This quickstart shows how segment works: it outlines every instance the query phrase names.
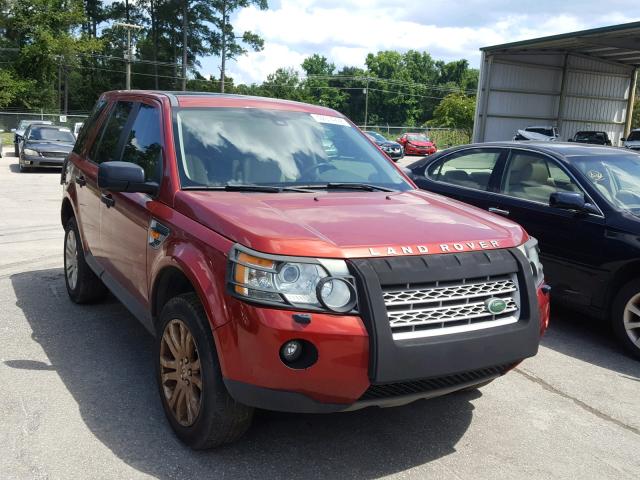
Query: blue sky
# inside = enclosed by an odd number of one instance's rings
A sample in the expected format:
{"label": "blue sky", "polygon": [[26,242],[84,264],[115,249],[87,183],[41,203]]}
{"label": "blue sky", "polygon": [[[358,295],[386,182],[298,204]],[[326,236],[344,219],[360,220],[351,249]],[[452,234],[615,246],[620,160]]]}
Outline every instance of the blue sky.
{"label": "blue sky", "polygon": [[[313,53],[323,54],[339,67],[344,65],[363,66],[367,53],[388,49],[402,51],[413,49],[428,51],[436,58],[448,61],[463,58],[468,59],[472,66],[479,66],[479,47],[542,36],[640,20],[640,8],[637,0],[582,1],[566,0],[561,1],[539,0],[534,2],[486,0],[433,0],[426,2],[391,0],[272,0],[268,11],[261,11],[253,7],[245,9],[235,14],[233,20],[237,32],[250,30],[261,35],[265,41],[265,49],[261,52],[252,52],[228,64],[229,75],[238,83],[260,82],[279,67],[293,67],[299,69],[302,60]],[[202,74],[219,76],[219,58],[201,58]]]}

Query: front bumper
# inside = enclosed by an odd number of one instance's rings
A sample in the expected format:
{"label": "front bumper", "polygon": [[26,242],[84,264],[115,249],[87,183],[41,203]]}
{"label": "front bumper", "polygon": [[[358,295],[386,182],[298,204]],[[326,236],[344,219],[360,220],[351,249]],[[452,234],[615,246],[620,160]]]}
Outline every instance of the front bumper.
{"label": "front bumper", "polygon": [[24,165],[32,167],[47,168],[61,168],[63,165],[65,159],[60,157],[48,157],[38,156],[22,155],[22,161]]}
{"label": "front bumper", "polygon": [[[479,264],[485,256],[471,257],[467,254],[459,267],[435,262],[430,273],[443,276],[443,267],[452,277],[467,278],[461,269],[492,271],[501,274],[503,270],[518,270],[522,305],[520,319],[517,323],[481,330],[400,341],[393,341],[382,297],[381,285],[396,282],[395,275],[406,283],[424,281],[425,269],[421,257],[386,259],[381,263],[373,263],[372,259],[353,260],[351,267],[359,282],[360,315],[339,315],[312,313],[309,325],[298,324],[293,317],[296,312],[252,306],[236,299],[228,299],[232,321],[218,328],[216,334],[225,384],[232,397],[244,404],[264,409],[299,412],[332,412],[357,409],[370,406],[392,406],[405,404],[418,399],[435,397],[489,381],[504,374],[525,358],[536,355],[540,337],[548,324],[548,294],[533,285],[533,277],[521,273],[527,265],[524,256],[516,250],[505,250],[501,256],[493,252],[489,265]],[[285,342],[296,339],[308,341],[318,349],[317,362],[305,370],[287,367],[279,355],[280,348]],[[449,254],[447,260],[458,254]]]}

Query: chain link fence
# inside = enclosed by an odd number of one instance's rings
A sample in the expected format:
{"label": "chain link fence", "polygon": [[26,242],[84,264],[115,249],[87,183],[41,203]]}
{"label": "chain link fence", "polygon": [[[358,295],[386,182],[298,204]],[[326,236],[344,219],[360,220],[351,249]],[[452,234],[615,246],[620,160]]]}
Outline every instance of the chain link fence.
{"label": "chain link fence", "polygon": [[459,145],[466,144],[471,142],[471,132],[461,129],[437,127],[423,127],[401,126],[377,125],[367,125],[367,127],[361,126],[359,127],[364,130],[378,132],[390,140],[396,141],[403,133],[423,133],[433,141],[440,148],[446,148]]}
{"label": "chain link fence", "polygon": [[83,122],[87,117],[87,113],[77,113],[64,115],[59,113],[46,113],[43,111],[22,111],[18,112],[0,111],[0,130],[7,132],[17,127],[20,121],[25,120],[40,120],[51,121],[53,124],[68,127],[73,131],[75,123]]}

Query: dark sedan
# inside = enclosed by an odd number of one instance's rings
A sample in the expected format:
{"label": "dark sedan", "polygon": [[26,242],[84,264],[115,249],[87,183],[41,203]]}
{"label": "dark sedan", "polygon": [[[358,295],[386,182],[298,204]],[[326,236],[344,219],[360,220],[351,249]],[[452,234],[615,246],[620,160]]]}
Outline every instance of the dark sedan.
{"label": "dark sedan", "polygon": [[19,166],[21,173],[33,167],[54,167],[61,168],[66,157],[71,151],[75,142],[75,137],[69,128],[44,125],[30,125],[24,133],[24,140],[21,147],[19,157]]}
{"label": "dark sedan", "polygon": [[461,146],[443,151],[408,166],[418,187],[454,198],[518,222],[533,236],[539,239],[546,278],[551,286],[553,299],[598,318],[610,320],[616,335],[632,354],[640,359],[640,154],[616,148],[553,142],[504,142]]}
{"label": "dark sedan", "polygon": [[372,131],[365,131],[364,133],[387,155],[393,160],[396,161],[404,157],[404,150],[402,146],[398,143],[393,141],[387,140],[384,136],[379,133]]}

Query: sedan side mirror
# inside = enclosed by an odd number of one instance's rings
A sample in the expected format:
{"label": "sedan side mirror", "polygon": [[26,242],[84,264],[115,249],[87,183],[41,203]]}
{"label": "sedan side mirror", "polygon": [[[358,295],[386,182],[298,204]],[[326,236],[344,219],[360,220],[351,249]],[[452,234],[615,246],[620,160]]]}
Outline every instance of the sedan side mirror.
{"label": "sedan side mirror", "polygon": [[15,127],[14,129],[13,127],[10,131],[13,133],[17,132],[16,131]]}
{"label": "sedan side mirror", "polygon": [[554,208],[588,213],[599,214],[599,210],[592,204],[585,201],[584,194],[576,192],[555,192],[550,195],[549,205]]}
{"label": "sedan side mirror", "polygon": [[572,138],[570,138],[566,141],[570,142],[574,142],[574,139]]}
{"label": "sedan side mirror", "polygon": [[620,139],[621,142],[625,142],[626,141],[626,137],[625,139],[624,137]]}
{"label": "sedan side mirror", "polygon": [[143,193],[156,194],[159,188],[158,184],[154,182],[145,182],[145,173],[141,166],[130,162],[112,161],[99,164],[98,173],[98,187],[102,190],[106,190],[114,192],[127,192],[131,193],[138,192]]}

